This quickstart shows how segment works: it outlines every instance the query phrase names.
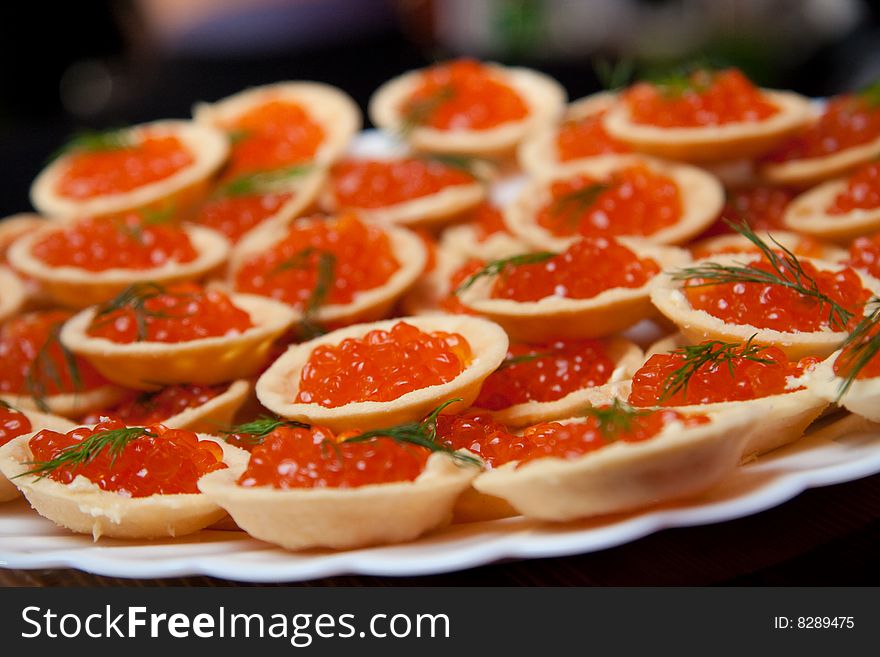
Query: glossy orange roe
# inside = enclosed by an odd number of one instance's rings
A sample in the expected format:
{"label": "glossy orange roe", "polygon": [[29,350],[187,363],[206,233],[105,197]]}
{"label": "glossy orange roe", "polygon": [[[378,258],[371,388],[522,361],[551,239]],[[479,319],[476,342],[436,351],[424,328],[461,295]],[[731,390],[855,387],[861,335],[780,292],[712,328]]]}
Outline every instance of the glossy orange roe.
{"label": "glossy orange roe", "polygon": [[693,128],[745,122],[759,122],[775,115],[780,110],[737,69],[727,69],[719,72],[697,71],[688,76],[687,88],[646,82],[637,83],[623,94],[633,122],[665,128]]}
{"label": "glossy orange roe", "polygon": [[331,188],[336,201],[343,208],[357,208],[370,209],[387,207],[437,193],[449,187],[472,184],[475,178],[467,172],[436,160],[415,157],[392,160],[347,160],[335,165],[331,175]]}
{"label": "glossy orange roe", "polygon": [[614,363],[608,355],[605,344],[599,340],[560,340],[549,343],[539,344],[510,344],[506,359],[500,368],[487,378],[474,405],[491,410],[498,410],[529,401],[544,402],[555,401],[574,391],[603,384],[608,381],[614,369]]}
{"label": "glossy orange roe", "polygon": [[71,312],[55,310],[28,313],[9,320],[0,327],[0,392],[14,394],[41,394],[46,395],[87,391],[107,383],[83,358],[73,356],[76,372],[72,374],[68,360],[58,340],[58,333],[63,323],[71,317]]}
{"label": "glossy orange roe", "polygon": [[29,433],[33,429],[30,421],[24,414],[15,409],[0,403],[0,446],[4,445],[16,437]]}
{"label": "glossy orange roe", "polygon": [[366,485],[415,480],[423,470],[430,453],[426,448],[399,444],[390,439],[380,438],[363,442],[345,442],[345,438],[360,433],[355,430],[337,436],[328,428],[314,426],[310,429],[280,427],[267,436],[261,444],[253,449],[247,468],[238,480],[238,484],[243,487],[269,486],[280,489],[305,488],[353,488]]}
{"label": "glossy orange roe", "polygon": [[124,193],[166,179],[194,162],[194,156],[180,140],[172,136],[160,137],[149,137],[130,147],[91,151],[87,150],[76,151],[72,153],[57,183],[55,192],[63,196],[78,200],[86,200],[100,196]]}
{"label": "glossy orange roe", "polygon": [[464,305],[454,291],[472,275],[481,270],[485,266],[486,262],[478,259],[470,259],[452,273],[449,280],[449,294],[440,300],[439,307],[447,313],[456,314],[477,314],[472,310]]}
{"label": "glossy orange roe", "polygon": [[613,288],[640,288],[660,271],[658,264],[650,258],[640,258],[633,252],[613,239],[597,237],[580,239],[565,251],[543,262],[507,267],[494,281],[490,297],[521,301],[536,301],[551,296],[575,299],[587,299]]}
{"label": "glossy orange roe", "polygon": [[224,179],[231,179],[241,174],[277,169],[312,159],[326,137],[320,124],[314,121],[303,107],[295,103],[281,100],[271,100],[242,114],[225,127],[234,137],[231,150],[229,163],[224,173]]}
{"label": "glossy orange roe", "polygon": [[[808,332],[832,329],[841,330],[839,326],[833,327],[829,324],[830,307],[811,296],[806,296],[793,289],[781,285],[746,282],[728,283],[698,287],[699,279],[693,279],[685,284],[684,293],[693,308],[704,311],[726,322],[739,325],[747,324],[758,328],[790,332]],[[856,323],[863,307],[871,293],[863,287],[858,274],[848,267],[837,272],[820,270],[809,261],[801,260],[802,268],[808,276],[815,280],[818,290],[855,315],[849,324]],[[769,272],[773,269],[765,259],[748,264],[753,268]],[[792,281],[794,276],[786,266],[783,270]]]}
{"label": "glossy orange roe", "polygon": [[481,130],[493,128],[505,123],[522,120],[528,116],[530,109],[522,97],[486,66],[473,59],[460,59],[436,65],[426,70],[421,76],[421,82],[403,104],[401,110],[404,117],[409,117],[416,124],[443,130]]}
{"label": "glossy orange roe", "polygon": [[112,219],[85,219],[60,227],[33,244],[32,255],[46,264],[57,267],[69,266],[96,272],[117,268],[132,270],[141,270],[161,267],[170,262],[184,263],[193,261],[197,257],[197,253],[185,231],[174,225],[147,225],[138,214],[129,214],[123,217]]}
{"label": "glossy orange roe", "polygon": [[139,313],[129,306],[95,316],[87,331],[88,335],[126,344],[142,340],[154,342],[175,343],[211,337],[237,335],[242,333],[253,326],[248,313],[234,305],[227,295],[217,290],[210,290],[193,283],[181,283],[166,287],[164,293],[146,299],[143,304],[144,311],[140,313],[145,329],[145,335],[139,334]]}
{"label": "glossy orange roe", "polygon": [[299,220],[292,224],[286,237],[264,252],[249,259],[236,271],[235,284],[237,290],[275,298],[302,310],[313,292],[317,283],[319,262],[322,252],[334,255],[333,281],[326,300],[326,304],[343,304],[351,302],[357,293],[383,285],[400,267],[387,234],[381,227],[366,224],[353,215],[343,215],[334,219],[317,217],[306,220]]}
{"label": "glossy orange roe", "polygon": [[337,345],[320,345],[313,350],[301,373],[296,403],[315,403],[325,407],[332,408],[355,402],[372,401],[392,401],[412,391],[451,381],[463,371],[471,359],[470,345],[460,334],[439,331],[427,333],[401,320],[389,330],[372,330],[360,338],[347,338]]}
{"label": "glossy orange roe", "polygon": [[762,159],[765,161],[778,163],[794,160],[824,157],[847,149],[865,144],[880,137],[880,107],[859,95],[842,95],[829,100],[822,114],[817,121],[783,143]]}
{"label": "glossy orange roe", "polygon": [[95,424],[106,418],[118,420],[130,426],[140,426],[161,423],[174,416],[187,410],[202,406],[227,390],[230,384],[210,385],[190,385],[171,385],[157,392],[149,392],[136,395],[111,408],[85,416],[80,422],[85,425]]}
{"label": "glossy orange roe", "polygon": [[483,202],[466,215],[465,221],[475,227],[476,238],[478,242],[484,242],[494,235],[502,233],[510,234],[510,232],[503,218],[502,212],[498,207],[487,202]]}
{"label": "glossy orange roe", "polygon": [[560,126],[556,139],[556,143],[559,160],[565,162],[582,158],[611,154],[629,153],[631,149],[626,145],[616,140],[607,133],[603,126],[603,119],[605,112],[599,112],[580,118],[567,121]]}
{"label": "glossy orange roe", "polygon": [[783,221],[784,213],[788,205],[798,193],[794,190],[784,187],[768,185],[757,185],[728,191],[723,209],[717,220],[696,239],[702,239],[721,234],[728,234],[734,232],[724,220],[739,226],[744,220],[755,231],[788,230]]}
{"label": "glossy orange roe", "polygon": [[[681,218],[683,211],[682,201],[678,186],[673,179],[655,172],[643,165],[636,165],[615,171],[607,181],[600,181],[581,175],[552,183],[550,189],[552,200],[537,212],[536,221],[555,235],[570,235],[579,233],[583,235],[651,235],[674,224]],[[589,189],[598,184],[606,185],[605,189],[596,194],[590,194]]]}
{"label": "glossy orange roe", "polygon": [[876,233],[870,236],[864,236],[856,238],[849,247],[849,258],[847,263],[854,268],[864,270],[873,276],[880,278],[880,233]]}
{"label": "glossy orange roe", "polygon": [[222,233],[234,243],[238,241],[244,234],[275,214],[294,196],[290,193],[285,192],[235,196],[219,196],[209,200],[200,207],[196,220],[200,224],[218,231]]}
{"label": "glossy orange roe", "polygon": [[[847,377],[864,353],[859,351],[860,347],[870,340],[876,340],[880,328],[880,324],[875,324],[860,341],[856,341],[844,348],[833,364],[833,370],[836,376]],[[861,367],[854,378],[858,380],[880,377],[880,357],[876,354]]]}
{"label": "glossy orange roe", "polygon": [[[796,378],[819,363],[817,358],[808,357],[795,362],[789,361],[784,352],[776,347],[766,347],[745,358],[741,357],[743,348],[737,349],[735,358],[703,363],[688,380],[687,386],[671,394],[666,393],[667,385],[671,385],[674,373],[684,367],[686,360],[683,354],[674,352],[654,355],[634,374],[629,403],[635,406],[675,406],[749,400],[789,392],[799,388],[789,387],[789,378]],[[720,345],[712,351],[720,351]]]}
{"label": "glossy orange roe", "polygon": [[510,432],[505,425],[496,421],[490,414],[470,411],[460,415],[442,414],[438,417],[436,425],[436,441],[454,450],[465,449],[480,457],[488,468],[521,458],[525,445],[523,440]]}
{"label": "glossy orange roe", "polygon": [[880,207],[880,163],[873,162],[861,167],[850,176],[845,190],[837,195],[827,210],[828,214],[835,215],[845,214],[857,210],[868,210]]}

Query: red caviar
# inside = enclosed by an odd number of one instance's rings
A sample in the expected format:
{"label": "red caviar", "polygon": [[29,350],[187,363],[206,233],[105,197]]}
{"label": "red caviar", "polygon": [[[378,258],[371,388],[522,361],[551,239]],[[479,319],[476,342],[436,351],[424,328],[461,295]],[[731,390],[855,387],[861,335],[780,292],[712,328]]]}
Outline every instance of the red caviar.
{"label": "red caviar", "polygon": [[603,126],[603,118],[606,112],[598,112],[581,118],[566,121],[560,126],[556,139],[556,143],[559,160],[565,162],[582,158],[611,154],[629,153],[631,149],[625,144],[616,140],[607,133]]}
{"label": "red caviar", "polygon": [[536,222],[556,235],[651,235],[676,223],[683,214],[682,201],[678,186],[673,179],[653,171],[645,165],[634,165],[613,172],[608,180],[600,181],[585,175],[578,175],[566,180],[555,181],[550,186],[551,201],[537,212]]}
{"label": "red caviar", "polygon": [[856,170],[848,179],[846,189],[835,197],[832,203],[827,209],[828,214],[835,215],[845,214],[857,210],[870,210],[880,207],[880,163],[872,162]]}
{"label": "red caviar", "polygon": [[721,213],[716,221],[700,235],[699,239],[733,232],[726,222],[727,221],[739,226],[744,221],[755,231],[787,230],[783,219],[786,208],[798,193],[790,188],[768,185],[756,185],[734,190],[729,190]]}
{"label": "red caviar", "polygon": [[555,401],[574,391],[603,384],[608,381],[614,369],[614,363],[608,355],[605,344],[599,340],[559,340],[550,343],[540,344],[511,343],[503,365],[487,378],[474,405],[491,410],[498,410],[529,401],[544,402]]}
{"label": "red caviar", "polygon": [[880,277],[880,233],[876,233],[870,236],[864,236],[856,238],[849,247],[849,257],[847,264],[857,269],[861,269],[866,271],[873,276]]}
{"label": "red caviar", "polygon": [[[833,370],[836,375],[846,377],[856,363],[865,353],[860,349],[866,342],[877,339],[878,332],[880,332],[880,324],[875,324],[868,331],[861,340],[855,341],[845,347],[835,360]],[[875,353],[859,370],[854,379],[859,380],[880,377],[880,357]]]}
{"label": "red caviar", "polygon": [[0,446],[4,445],[17,437],[28,433],[33,429],[29,419],[21,412],[0,402]]}
{"label": "red caviar", "polygon": [[587,299],[613,288],[637,288],[643,286],[660,271],[658,264],[650,258],[639,258],[635,253],[612,238],[583,238],[576,242],[565,251],[543,262],[507,267],[494,281],[491,292],[493,298],[511,299],[522,302],[536,301],[553,295],[573,299]]}
{"label": "red caviar", "polygon": [[454,450],[465,449],[480,457],[489,468],[511,461],[517,460],[521,457],[524,444],[521,438],[509,432],[506,426],[496,421],[490,414],[470,411],[460,415],[442,414],[437,418],[436,429],[436,440]]}
{"label": "red caviar", "polygon": [[509,234],[510,232],[503,218],[501,210],[496,206],[487,202],[483,202],[466,215],[465,221],[474,226],[476,233],[476,238],[478,242],[484,242],[494,235],[501,233]]}
{"label": "red caviar", "polygon": [[436,65],[422,73],[420,82],[401,107],[402,114],[414,123],[442,130],[481,130],[493,128],[505,123],[522,120],[529,115],[529,107],[521,96],[489,68],[474,59],[460,59]]}
{"label": "red caviar", "polygon": [[71,373],[70,354],[65,353],[58,339],[58,334],[63,323],[71,317],[72,313],[66,311],[54,310],[24,314],[5,322],[0,328],[0,393],[46,395],[79,392],[94,389],[107,383],[83,358],[72,356],[75,371]]}
{"label": "red caviar", "polygon": [[452,273],[449,280],[449,287],[450,293],[439,302],[439,307],[446,312],[454,314],[476,314],[474,311],[464,305],[454,291],[472,275],[478,272],[486,265],[485,261],[477,259],[470,259]]}
{"label": "red caviar", "polygon": [[333,194],[340,207],[370,209],[391,206],[436,193],[453,186],[473,184],[475,179],[472,174],[438,160],[414,157],[392,160],[346,160],[336,165],[332,170],[331,183]]}
{"label": "red caviar", "polygon": [[[830,320],[831,309],[828,304],[783,285],[748,282],[740,282],[698,286],[701,279],[693,279],[685,283],[684,293],[693,308],[704,311],[726,322],[741,325],[747,324],[758,328],[790,332],[806,332],[832,329],[841,330],[839,326],[832,327]],[[855,323],[871,293],[862,286],[858,273],[847,267],[837,272],[820,270],[809,261],[800,260],[804,273],[815,281],[819,291],[853,314],[850,324]],[[752,262],[748,267],[771,273],[774,268],[764,259]],[[794,274],[787,265],[782,268],[788,280],[794,280]]]}
{"label": "red caviar", "polygon": [[[750,400],[790,392],[798,388],[790,387],[790,379],[799,377],[818,363],[818,358],[808,357],[795,362],[790,361],[781,349],[770,346],[742,356],[745,347],[741,347],[731,354],[731,358],[713,360],[701,364],[689,378],[685,387],[667,395],[667,386],[674,374],[686,365],[685,355],[677,353],[654,354],[634,375],[629,403],[635,406],[676,406]],[[723,348],[719,343],[712,351],[717,352]]]}
{"label": "red caviar", "polygon": [[[236,306],[227,295],[217,290],[207,289],[193,283],[181,283],[169,286],[155,296],[151,296],[144,301],[140,312],[128,306],[95,316],[87,331],[90,336],[104,338],[117,343],[130,343],[142,340],[154,342],[176,343],[205,338],[240,334],[253,326],[248,313]],[[145,334],[141,333],[141,325]]]}
{"label": "red caviar", "polygon": [[[117,455],[111,449],[103,449],[91,460],[84,464],[63,466],[49,472],[48,477],[63,484],[70,484],[77,476],[83,476],[103,490],[134,498],[144,497],[156,494],[198,494],[197,481],[207,473],[226,468],[221,446],[211,441],[201,440],[191,431],[167,428],[158,423],[145,428],[148,433],[129,441]],[[64,434],[49,430],[42,430],[29,440],[29,446],[35,463],[52,461],[64,450],[76,448],[82,441],[101,433],[125,429],[126,425],[118,420],[106,420],[92,428],[81,427]]]}
{"label": "red caviar", "polygon": [[280,489],[303,488],[353,488],[366,485],[416,480],[423,470],[430,453],[426,448],[399,444],[388,438],[379,438],[362,442],[345,442],[346,438],[359,434],[355,429],[338,435],[326,427],[314,426],[310,429],[279,427],[266,437],[261,444],[253,449],[247,468],[237,481],[239,485],[245,487],[269,486]]}
{"label": "red caviar", "polygon": [[196,220],[199,224],[212,228],[222,233],[233,242],[237,242],[243,235],[275,214],[293,197],[292,193],[286,192],[276,193],[271,193],[235,196],[221,195],[207,201],[199,210]]}
{"label": "red caviar", "polygon": [[170,262],[184,263],[193,261],[197,257],[197,253],[185,231],[178,226],[164,224],[152,225],[135,213],[112,219],[86,219],[62,226],[35,242],[32,249],[32,255],[46,264],[57,267],[69,266],[96,272],[117,268],[135,270],[158,268]]}
{"label": "red caviar", "polygon": [[131,146],[101,150],[84,150],[72,152],[56,186],[57,193],[70,199],[85,200],[99,196],[124,193],[166,179],[194,162],[193,155],[178,138],[172,136],[160,137],[148,137]]}
{"label": "red caviar", "polygon": [[452,381],[464,370],[471,358],[470,346],[465,338],[458,334],[439,331],[427,333],[401,320],[393,325],[390,330],[372,330],[360,338],[347,338],[337,345],[320,345],[313,350],[302,371],[296,403],[315,403],[325,407],[332,408],[355,402],[372,401],[391,401],[415,390]]}
{"label": "red caviar", "polygon": [[699,70],[682,79],[680,84],[640,82],[623,94],[633,122],[667,128],[712,126],[743,122],[759,122],[777,114],[779,110],[746,76],[736,69],[728,69],[716,72]]}
{"label": "red caviar", "polygon": [[201,406],[228,390],[229,384],[211,385],[194,385],[170,385],[160,391],[143,393],[133,396],[119,404],[103,411],[92,413],[82,418],[81,424],[96,424],[106,417],[118,420],[130,426],[140,426],[165,422],[166,420],[187,410]]}
{"label": "red caviar", "polygon": [[334,219],[318,217],[294,222],[284,238],[264,252],[250,258],[235,273],[236,290],[272,297],[302,310],[312,295],[318,281],[318,268],[322,254],[333,255],[333,279],[326,300],[326,304],[343,304],[351,302],[357,293],[383,285],[400,267],[387,234],[381,227],[364,223],[354,215],[346,214]]}

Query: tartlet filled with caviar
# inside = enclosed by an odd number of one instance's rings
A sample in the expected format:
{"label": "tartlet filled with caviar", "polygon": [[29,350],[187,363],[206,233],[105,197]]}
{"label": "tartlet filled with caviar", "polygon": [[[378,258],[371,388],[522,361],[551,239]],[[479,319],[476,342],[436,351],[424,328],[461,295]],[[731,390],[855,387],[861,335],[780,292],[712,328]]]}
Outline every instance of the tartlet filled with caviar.
{"label": "tartlet filled with caviar", "polygon": [[250,376],[256,373],[264,363],[274,340],[297,320],[298,314],[285,304],[255,295],[231,294],[192,283],[181,283],[165,286],[153,282],[129,287],[109,302],[82,311],[67,322],[61,330],[60,339],[66,348],[89,361],[92,366],[111,381],[130,388],[153,390],[163,385],[186,384],[212,385]]}
{"label": "tartlet filled with caviar", "polygon": [[334,326],[378,319],[387,316],[397,299],[412,286],[425,267],[427,255],[422,239],[406,229],[367,223],[351,213],[333,217],[315,216],[297,219],[287,225],[274,225],[255,231],[238,245],[234,251],[229,270],[229,283],[236,291],[268,297],[287,304],[303,314],[307,323]]}
{"label": "tartlet filled with caviar", "polygon": [[877,158],[880,153],[880,81],[856,92],[833,97],[825,103],[820,113],[804,129],[790,137],[760,159],[758,171],[763,178],[774,183],[806,187],[825,180],[836,178],[857,167]]}
{"label": "tartlet filled with caviar", "polygon": [[512,233],[537,248],[562,249],[581,237],[638,237],[664,244],[679,244],[700,233],[712,223],[722,208],[724,196],[720,183],[707,172],[692,166],[646,159],[638,156],[607,156],[587,161],[578,162],[543,172],[524,187],[516,199],[505,208],[504,219]]}
{"label": "tartlet filled with caviar", "polygon": [[19,312],[24,304],[26,299],[26,290],[22,281],[8,268],[0,266],[0,323],[13,316]]}
{"label": "tartlet filled with caviar", "polygon": [[[812,258],[832,262],[843,262],[847,257],[847,251],[837,245],[799,233],[784,230],[762,231],[758,230],[756,234],[764,243],[772,244],[774,240],[797,256]],[[695,260],[704,259],[714,255],[744,253],[759,253],[760,251],[751,240],[738,233],[716,235],[690,244],[689,249]]]}
{"label": "tartlet filled with caviar", "polygon": [[509,156],[523,138],[537,128],[555,122],[562,112],[566,97],[565,91],[556,81],[536,71],[524,68],[512,68],[465,59],[458,59],[404,74],[385,83],[374,94],[369,103],[369,115],[375,125],[381,129],[399,134],[416,149],[431,152],[496,156]]}
{"label": "tartlet filled with caviar", "polygon": [[267,369],[256,383],[257,397],[265,407],[285,418],[327,426],[335,430],[357,427],[366,430],[421,418],[441,402],[453,398],[458,399],[447,412],[468,407],[478,395],[482,381],[504,361],[509,340],[501,327],[487,320],[465,316],[427,315],[350,326],[291,347]]}
{"label": "tartlet filled with caviar", "polygon": [[322,199],[323,205],[328,212],[350,211],[367,220],[410,226],[435,225],[459,218],[461,214],[474,208],[485,199],[487,191],[484,176],[492,175],[486,166],[464,157],[424,155],[383,159],[373,158],[348,158],[332,167]]}
{"label": "tartlet filled with caviar", "polygon": [[107,420],[93,427],[77,427],[65,433],[46,429],[18,437],[0,449],[0,470],[22,493],[37,512],[57,524],[77,533],[126,539],[154,539],[180,536],[200,530],[223,518],[226,512],[198,491],[197,482],[205,474],[247,462],[247,453],[212,436],[157,425],[130,427],[119,421]]}
{"label": "tartlet filled with caviar", "polygon": [[211,127],[187,121],[160,121],[102,133],[85,133],[75,138],[63,149],[61,154],[38,175],[31,186],[31,200],[35,208],[44,215],[62,217],[102,216],[116,214],[132,210],[173,206],[181,212],[190,207],[204,195],[210,179],[228,156],[228,141],[221,132]]}
{"label": "tartlet filled with caviar", "polygon": [[880,229],[880,163],[872,162],[856,169],[847,177],[826,182],[800,195],[790,204],[785,213],[785,224],[789,229],[819,238],[845,242]]}
{"label": "tartlet filled with caviar", "polygon": [[476,266],[476,270],[463,278],[452,294],[463,306],[500,324],[515,341],[540,342],[560,338],[601,337],[611,335],[656,314],[649,297],[654,280],[662,271],[682,266],[690,260],[688,253],[675,247],[661,246],[637,240],[600,237],[580,239],[562,252],[545,251],[525,253]]}
{"label": "tartlet filled with caviar", "polygon": [[604,127],[610,135],[639,151],[662,157],[691,161],[724,161],[750,157],[764,153],[806,124],[810,117],[809,100],[795,93],[757,88],[737,69],[716,70],[697,69],[690,71],[676,72],[655,80],[638,82],[620,93],[619,100],[604,116]]}
{"label": "tartlet filled with caviar", "polygon": [[353,430],[337,433],[326,427],[276,421],[262,427],[248,462],[203,477],[198,486],[210,499],[226,509],[235,522],[250,535],[291,550],[318,548],[346,549],[408,541],[449,523],[456,500],[480,470],[481,462],[465,452],[454,452],[435,441],[436,412],[419,421],[368,432]]}
{"label": "tartlet filled with caviar", "polygon": [[[19,409],[5,402],[0,399],[0,448],[20,436],[31,433],[36,430],[47,429],[64,432],[71,430],[76,426],[72,421],[58,416],[42,413],[36,411]],[[4,475],[0,473],[0,502],[6,502],[18,498],[20,494],[17,488]]]}
{"label": "tartlet filled with caviar", "polygon": [[665,409],[635,409],[617,400],[611,404],[590,409],[581,417],[534,425],[521,432],[504,457],[495,461],[494,466],[475,479],[473,485],[477,491],[503,499],[525,516],[549,521],[568,521],[605,514],[626,512],[703,493],[731,474],[738,465],[745,435],[744,429],[761,416],[753,411],[685,414]]}
{"label": "tartlet filled with caviar", "polygon": [[651,299],[658,310],[678,327],[686,340],[692,344],[711,339],[727,342],[745,342],[753,336],[756,344],[778,346],[791,358],[810,356],[826,357],[834,350],[865,313],[866,303],[880,288],[880,283],[869,275],[844,265],[798,256],[773,241],[765,242],[746,226],[738,229],[759,248],[759,252],[711,256],[680,269],[662,274],[651,292]]}
{"label": "tartlet filled with caviar", "polygon": [[107,301],[130,285],[149,281],[166,284],[178,281],[199,280],[217,270],[229,256],[229,243],[222,235],[213,230],[193,225],[175,225],[163,214],[131,212],[112,218],[89,218],[66,222],[55,222],[16,241],[9,250],[9,262],[12,267],[39,283],[42,291],[55,303],[72,308],[80,308]]}

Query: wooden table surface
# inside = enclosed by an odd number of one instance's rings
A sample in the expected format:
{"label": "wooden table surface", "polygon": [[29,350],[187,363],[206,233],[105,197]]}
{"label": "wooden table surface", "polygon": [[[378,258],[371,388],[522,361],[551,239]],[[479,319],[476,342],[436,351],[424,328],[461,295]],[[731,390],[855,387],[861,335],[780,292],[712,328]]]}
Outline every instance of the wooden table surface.
{"label": "wooden table surface", "polygon": [[[876,558],[880,540],[880,475],[857,481],[808,491],[790,502],[757,515],[714,525],[666,530],[629,544],[587,555],[496,564],[443,575],[399,578],[362,576],[341,576],[293,584],[304,586],[448,586],[677,585],[863,585],[880,583],[880,559]],[[137,580],[97,576],[73,570],[0,571],[0,586],[234,586],[241,585],[207,577]]]}

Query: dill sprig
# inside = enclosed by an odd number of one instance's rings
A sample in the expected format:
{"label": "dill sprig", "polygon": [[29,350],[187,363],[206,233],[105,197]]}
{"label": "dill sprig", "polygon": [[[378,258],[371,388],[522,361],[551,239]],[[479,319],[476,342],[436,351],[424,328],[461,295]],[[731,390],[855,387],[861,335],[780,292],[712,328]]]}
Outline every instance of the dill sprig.
{"label": "dill sprig", "polygon": [[311,165],[295,165],[278,169],[243,174],[221,185],[217,190],[218,195],[228,197],[258,195],[272,192],[280,185],[295,178],[306,174],[313,169]]}
{"label": "dill sprig", "polygon": [[477,171],[482,161],[478,158],[471,156],[456,154],[425,153],[415,156],[421,159],[430,162],[436,162],[445,166],[462,172],[475,178],[479,178]]}
{"label": "dill sprig", "polygon": [[[875,309],[861,320],[841,345],[842,350],[837,360],[843,367],[840,373],[843,379],[838,387],[838,393],[836,401],[840,401],[853,385],[858,375],[880,351],[880,331],[876,330],[880,319],[880,305],[877,305]],[[868,303],[880,304],[880,297],[875,297]]]}
{"label": "dill sprig", "polygon": [[447,85],[440,88],[428,97],[410,103],[403,113],[402,120],[398,131],[405,136],[409,134],[414,130],[427,122],[438,107],[455,96],[455,90],[451,85]]}
{"label": "dill sprig", "polygon": [[52,325],[46,340],[39,348],[34,358],[29,365],[25,377],[25,385],[38,410],[45,412],[51,412],[50,408],[46,401],[48,393],[47,380],[53,384],[58,391],[62,391],[64,386],[63,378],[53,357],[52,350],[56,346],[60,349],[62,357],[74,391],[78,393],[82,388],[82,381],[75,355],[60,341],[60,334],[63,323],[59,322]]}
{"label": "dill sprig", "polygon": [[727,225],[753,243],[760,251],[766,261],[770,264],[772,271],[766,271],[749,264],[736,263],[730,265],[708,262],[691,267],[684,268],[672,273],[672,280],[689,281],[700,279],[699,283],[693,283],[688,287],[699,287],[731,283],[753,283],[785,287],[819,302],[819,311],[828,306],[828,322],[831,329],[845,330],[853,314],[819,289],[817,282],[804,269],[796,255],[770,235],[770,240],[782,252],[781,256],[744,222],[738,225],[726,220]]}
{"label": "dill sprig", "polygon": [[537,353],[525,354],[506,358],[497,369],[500,370],[516,365],[544,358],[552,357],[557,355],[551,352],[535,352]]}
{"label": "dill sprig", "polygon": [[594,183],[568,192],[554,199],[549,208],[551,214],[572,224],[576,222],[584,212],[597,202],[602,193],[611,188],[611,184],[603,183]]}
{"label": "dill sprig", "polygon": [[230,144],[234,145],[239,143],[251,137],[253,131],[242,129],[234,129],[226,133]]}
{"label": "dill sprig", "polygon": [[515,267],[528,264],[534,264],[547,261],[559,254],[552,252],[544,251],[524,254],[488,262],[484,267],[468,277],[453,291],[453,295],[457,295],[471,287],[476,281],[482,278],[494,276],[500,274],[509,267]]}
{"label": "dill sprig", "polygon": [[77,132],[60,148],[49,157],[50,161],[74,152],[97,152],[119,150],[136,146],[136,141],[126,129],[117,129],[102,131],[84,129]]}
{"label": "dill sprig", "polygon": [[613,63],[607,58],[601,57],[593,60],[592,64],[594,72],[604,90],[613,91],[618,90],[628,85],[633,79],[635,72],[635,64],[634,60],[627,58],[620,59]]}
{"label": "dill sprig", "polygon": [[168,295],[181,298],[191,297],[191,294],[175,293],[169,293],[164,286],[154,282],[134,283],[126,288],[116,297],[102,305],[97,310],[91,327],[98,328],[114,320],[110,315],[118,311],[130,310],[134,313],[136,328],[136,341],[143,341],[147,340],[147,327],[148,319],[166,319],[174,317],[164,312],[151,310],[146,306],[149,301],[158,297]]}
{"label": "dill sprig", "polygon": [[239,441],[256,445],[261,444],[265,438],[267,436],[280,427],[284,427],[310,429],[312,425],[296,421],[265,415],[261,415],[252,421],[233,426],[228,429],[220,431],[221,434],[228,436],[239,436]]}
{"label": "dill sprig", "polygon": [[311,339],[327,332],[318,323],[316,318],[319,310],[325,303],[335,280],[336,262],[336,256],[330,252],[308,247],[303,249],[274,267],[270,273],[272,275],[292,269],[304,269],[308,267],[313,257],[317,256],[315,285],[306,301],[300,326],[300,331],[302,339]]}
{"label": "dill sprig", "polygon": [[85,466],[99,456],[104,450],[108,450],[111,459],[110,468],[114,466],[116,459],[129,444],[140,437],[157,437],[145,427],[131,427],[98,432],[76,444],[60,450],[56,457],[48,461],[28,461],[26,465],[35,466],[27,471],[16,476],[36,475],[40,478],[44,478],[54,471],[63,468],[72,468]]}
{"label": "dill sprig", "polygon": [[703,93],[713,85],[715,73],[722,67],[720,63],[711,61],[705,58],[695,60],[653,71],[644,76],[646,81],[655,86],[666,98],[678,98],[687,93]]}
{"label": "dill sprig", "polygon": [[744,344],[738,343],[728,343],[718,340],[711,340],[698,345],[690,345],[679,347],[669,353],[673,355],[682,355],[684,359],[681,366],[669,374],[664,381],[660,401],[665,400],[682,390],[686,396],[688,385],[692,377],[704,367],[720,367],[726,364],[732,378],[735,374],[734,366],[736,361],[743,360],[766,364],[773,364],[774,360],[758,356],[768,347],[752,344],[757,334],[753,334]]}
{"label": "dill sprig", "polygon": [[381,438],[388,438],[400,444],[408,444],[426,448],[432,452],[439,452],[447,454],[458,463],[482,467],[482,461],[470,455],[460,453],[436,441],[437,419],[442,411],[451,404],[462,401],[462,398],[453,398],[439,405],[420,421],[399,424],[389,427],[367,431],[341,441],[355,443],[368,441]]}
{"label": "dill sprig", "polygon": [[600,407],[591,407],[584,410],[582,415],[596,420],[598,430],[606,441],[616,440],[623,433],[629,433],[632,429],[633,419],[655,412],[651,409],[638,409],[619,399],[615,398],[611,405]]}
{"label": "dill sprig", "polygon": [[877,80],[858,91],[856,95],[863,100],[870,109],[874,109],[880,107],[880,80]]}

